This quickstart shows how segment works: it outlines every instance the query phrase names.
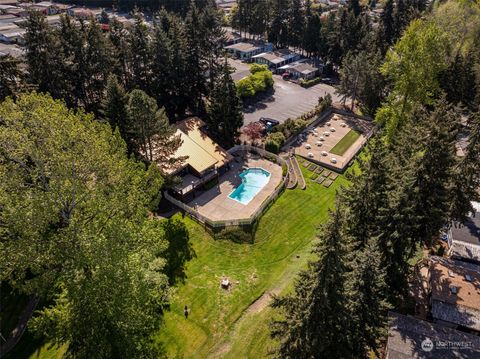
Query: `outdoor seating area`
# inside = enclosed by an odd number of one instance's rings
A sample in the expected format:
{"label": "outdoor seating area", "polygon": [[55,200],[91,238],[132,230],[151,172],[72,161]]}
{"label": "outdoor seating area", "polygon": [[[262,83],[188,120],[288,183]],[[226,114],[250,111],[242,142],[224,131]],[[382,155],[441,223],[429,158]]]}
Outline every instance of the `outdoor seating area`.
{"label": "outdoor seating area", "polygon": [[374,126],[371,122],[358,117],[345,115],[333,112],[327,119],[320,119],[315,122],[299,135],[296,140],[292,145],[294,153],[310,161],[337,171],[342,172],[361,149],[371,134]]}

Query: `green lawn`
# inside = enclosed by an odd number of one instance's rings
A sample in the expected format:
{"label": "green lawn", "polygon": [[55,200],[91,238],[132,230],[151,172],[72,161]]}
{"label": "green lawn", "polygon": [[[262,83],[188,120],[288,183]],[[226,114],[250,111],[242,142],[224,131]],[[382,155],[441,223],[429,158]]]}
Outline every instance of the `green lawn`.
{"label": "green lawn", "polygon": [[334,154],[342,156],[350,147],[360,136],[360,132],[359,132],[352,129],[328,152]]}
{"label": "green lawn", "polygon": [[[308,188],[304,191],[298,189],[286,191],[262,218],[257,231],[255,245],[240,244],[224,241],[215,241],[191,220],[186,220],[192,235],[192,241],[197,257],[189,263],[186,270],[187,276],[186,283],[178,287],[169,312],[165,313],[165,328],[157,335],[170,357],[197,358],[214,357],[220,353],[224,358],[256,358],[265,357],[267,350],[274,345],[269,337],[268,323],[274,315],[269,307],[257,313],[251,313],[242,316],[242,312],[264,292],[274,289],[282,292],[290,287],[299,269],[304,268],[310,256],[310,250],[315,237],[316,229],[327,217],[327,209],[334,203],[335,191],[347,181],[340,175],[329,189],[310,181],[310,171],[303,169]],[[237,283],[229,293],[219,288],[220,278],[225,275]],[[188,319],[183,317],[183,305],[187,305],[192,309]]]}
{"label": "green lawn", "polygon": [[[342,184],[349,183],[340,175],[328,189],[314,182],[310,178],[312,173],[301,166],[307,183],[307,190],[286,190],[262,218],[258,227],[254,244],[240,244],[227,241],[215,241],[193,220],[185,218],[190,234],[190,240],[197,256],[186,265],[186,282],[175,287],[170,310],[164,314],[165,323],[161,331],[155,335],[157,341],[162,344],[170,358],[206,358],[218,356],[224,358],[264,358],[275,343],[270,339],[268,324],[276,313],[268,307],[254,313],[242,314],[252,303],[266,291],[274,290],[283,294],[291,289],[293,282],[298,271],[306,266],[318,226],[327,219],[327,211],[333,204],[336,191]],[[26,340],[19,345],[27,350],[19,350],[13,358],[57,359],[61,358],[65,348],[50,347],[39,341],[34,341],[28,334]],[[228,276],[234,283],[232,290],[228,292],[220,289],[221,276]],[[183,313],[184,304],[190,307],[189,319],[185,319]]]}

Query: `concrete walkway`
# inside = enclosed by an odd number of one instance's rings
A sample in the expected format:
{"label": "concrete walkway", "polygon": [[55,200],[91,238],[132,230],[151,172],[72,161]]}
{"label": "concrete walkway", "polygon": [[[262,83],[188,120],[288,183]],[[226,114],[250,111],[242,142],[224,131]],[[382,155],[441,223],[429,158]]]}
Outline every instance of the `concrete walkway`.
{"label": "concrete walkway", "polygon": [[298,185],[300,189],[305,190],[306,188],[306,182],[303,176],[303,174],[301,170],[297,160],[295,156],[293,154],[290,158],[293,166],[294,171],[296,175],[298,181]]}

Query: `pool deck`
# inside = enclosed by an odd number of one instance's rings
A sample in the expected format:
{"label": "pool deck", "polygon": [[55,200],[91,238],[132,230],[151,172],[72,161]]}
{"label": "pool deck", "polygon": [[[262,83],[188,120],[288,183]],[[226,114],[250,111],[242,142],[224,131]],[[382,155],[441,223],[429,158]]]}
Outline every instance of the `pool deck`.
{"label": "pool deck", "polygon": [[[226,220],[231,220],[248,218],[254,213],[282,181],[282,169],[279,165],[259,157],[250,155],[245,161],[241,162],[232,161],[232,169],[220,177],[219,185],[203,193],[187,204],[194,208],[202,215],[213,221]],[[256,168],[263,168],[271,174],[269,181],[253,199],[246,205],[242,204],[234,199],[228,198],[231,193],[241,182],[240,173],[247,168]]]}

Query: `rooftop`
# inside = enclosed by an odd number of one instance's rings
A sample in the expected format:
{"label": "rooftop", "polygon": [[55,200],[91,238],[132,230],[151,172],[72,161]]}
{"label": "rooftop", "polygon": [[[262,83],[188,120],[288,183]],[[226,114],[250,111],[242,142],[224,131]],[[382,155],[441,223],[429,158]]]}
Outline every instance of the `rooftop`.
{"label": "rooftop", "polygon": [[[428,322],[420,320],[410,316],[405,316],[397,313],[389,312],[389,326],[387,348],[387,359],[408,359],[412,358],[433,359],[441,359],[460,358],[464,359],[477,358],[480,356],[480,337]],[[422,342],[428,339],[433,342],[433,349],[429,351],[422,350]],[[458,348],[452,347],[447,347],[453,343],[465,343],[465,347]]]}
{"label": "rooftop", "polygon": [[261,58],[265,59],[274,64],[278,64],[296,57],[298,55],[288,50],[277,50],[279,51],[267,52],[263,53],[253,56],[253,58]]}
{"label": "rooftop", "polygon": [[200,130],[205,124],[201,119],[194,117],[176,123],[177,130],[175,134],[181,136],[182,144],[176,152],[174,157],[181,157],[185,156],[189,157],[182,164],[170,169],[166,170],[167,174],[173,174],[184,168],[188,165],[192,167],[196,172],[201,173],[212,167],[220,167],[234,158],[205,134]]}
{"label": "rooftop", "polygon": [[225,47],[227,49],[232,49],[237,51],[246,52],[250,52],[259,49],[260,47],[264,45],[260,43],[254,43],[256,44],[245,42],[238,42],[238,43],[230,45]]}
{"label": "rooftop", "polygon": [[[438,300],[448,303],[480,310],[480,266],[455,260],[432,256],[430,267],[430,279],[432,286],[432,298]],[[455,294],[451,289],[452,287],[457,287]]]}
{"label": "rooftop", "polygon": [[480,330],[480,266],[460,261],[433,256],[431,256],[429,269],[432,305],[432,314],[434,318],[442,320],[478,330]]}
{"label": "rooftop", "polygon": [[293,66],[290,68],[292,69],[303,74],[309,74],[309,73],[318,71],[318,68],[315,67],[310,64],[304,62]]}

